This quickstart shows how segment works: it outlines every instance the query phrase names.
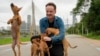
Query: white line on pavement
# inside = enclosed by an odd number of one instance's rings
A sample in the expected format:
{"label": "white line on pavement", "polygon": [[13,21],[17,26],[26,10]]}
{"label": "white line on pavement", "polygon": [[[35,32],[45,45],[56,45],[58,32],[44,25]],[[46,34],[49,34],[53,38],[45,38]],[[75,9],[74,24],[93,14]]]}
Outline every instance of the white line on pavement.
{"label": "white line on pavement", "polygon": [[100,51],[100,48],[96,48],[96,49]]}

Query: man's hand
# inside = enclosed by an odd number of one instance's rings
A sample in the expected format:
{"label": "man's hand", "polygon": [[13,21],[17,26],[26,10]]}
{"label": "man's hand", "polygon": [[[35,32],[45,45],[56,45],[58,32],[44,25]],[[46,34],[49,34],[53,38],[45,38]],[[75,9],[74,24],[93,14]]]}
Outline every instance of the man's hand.
{"label": "man's hand", "polygon": [[51,41],[51,38],[49,37],[44,37],[44,40],[47,41]]}

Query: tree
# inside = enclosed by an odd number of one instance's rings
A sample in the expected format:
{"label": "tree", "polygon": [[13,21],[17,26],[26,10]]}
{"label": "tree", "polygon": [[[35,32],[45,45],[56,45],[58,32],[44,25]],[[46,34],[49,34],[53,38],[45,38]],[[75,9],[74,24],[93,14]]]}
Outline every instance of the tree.
{"label": "tree", "polygon": [[[72,13],[78,15],[76,14],[80,14],[80,15],[82,19],[80,23],[80,24],[83,23],[84,27],[85,28],[89,29],[89,32],[95,32],[100,31],[100,25],[99,27],[100,23],[99,24],[100,20],[100,0],[90,0],[92,1],[88,0],[78,0],[78,2],[76,6],[73,10]],[[85,9],[88,9],[88,12],[85,11]],[[91,2],[90,5],[87,3],[90,2]],[[86,6],[86,4],[87,4],[87,5]],[[89,7],[89,10],[88,8]],[[80,27],[79,26],[79,28],[80,28]]]}

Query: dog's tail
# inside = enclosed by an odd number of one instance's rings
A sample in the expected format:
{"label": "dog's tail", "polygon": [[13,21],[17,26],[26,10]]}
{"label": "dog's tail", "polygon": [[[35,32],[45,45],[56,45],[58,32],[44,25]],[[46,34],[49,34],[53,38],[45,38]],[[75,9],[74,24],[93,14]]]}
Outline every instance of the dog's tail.
{"label": "dog's tail", "polygon": [[77,44],[76,46],[70,46],[72,45],[68,42],[69,47],[72,48],[77,48]]}

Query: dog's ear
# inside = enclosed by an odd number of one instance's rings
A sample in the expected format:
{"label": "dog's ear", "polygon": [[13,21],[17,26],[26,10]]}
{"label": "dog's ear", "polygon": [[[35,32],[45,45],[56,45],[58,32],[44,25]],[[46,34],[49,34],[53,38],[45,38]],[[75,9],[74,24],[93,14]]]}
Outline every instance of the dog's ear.
{"label": "dog's ear", "polygon": [[17,10],[19,11],[23,8],[21,7]]}
{"label": "dog's ear", "polygon": [[12,3],[9,5],[12,7],[14,7],[14,4]]}

